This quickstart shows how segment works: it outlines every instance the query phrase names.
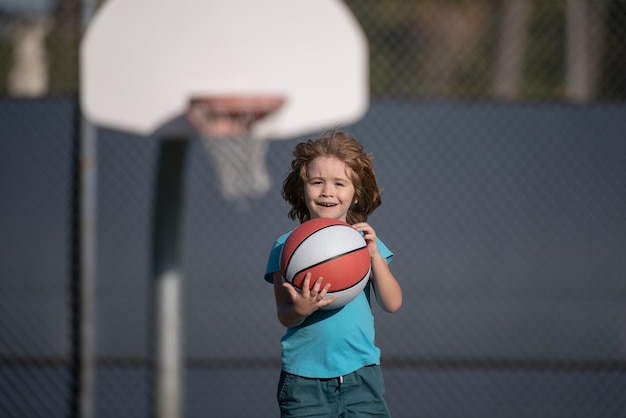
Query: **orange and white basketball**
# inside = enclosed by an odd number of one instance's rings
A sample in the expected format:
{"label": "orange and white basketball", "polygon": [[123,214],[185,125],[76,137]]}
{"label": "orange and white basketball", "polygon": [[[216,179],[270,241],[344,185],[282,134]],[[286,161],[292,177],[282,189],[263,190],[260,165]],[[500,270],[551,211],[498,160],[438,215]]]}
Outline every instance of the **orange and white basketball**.
{"label": "orange and white basketball", "polygon": [[297,288],[302,289],[304,277],[307,273],[311,273],[310,287],[319,276],[323,278],[322,286],[330,282],[331,286],[326,297],[337,296],[336,300],[324,309],[332,309],[340,308],[354,299],[367,285],[371,271],[371,262],[365,240],[358,231],[354,230],[349,224],[336,219],[316,218],[303,223],[294,230],[287,239],[281,252],[281,274],[283,278]]}

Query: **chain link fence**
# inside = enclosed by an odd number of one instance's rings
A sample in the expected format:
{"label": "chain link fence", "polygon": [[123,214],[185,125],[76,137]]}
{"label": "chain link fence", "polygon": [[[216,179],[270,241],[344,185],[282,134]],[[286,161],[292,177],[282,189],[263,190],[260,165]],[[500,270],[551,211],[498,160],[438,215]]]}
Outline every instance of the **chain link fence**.
{"label": "chain link fence", "polygon": [[[393,316],[373,306],[389,405],[394,417],[622,417],[626,408],[626,185],[626,71],[626,2],[619,0],[445,0],[346,0],[368,38],[370,48],[371,106],[362,121],[346,127],[373,153],[384,202],[369,221],[396,255],[391,267],[403,286],[405,305]],[[76,100],[81,7],[79,0],[33,1],[37,12],[23,13],[25,2],[0,0],[0,254],[0,417],[78,417],[77,302],[77,158],[80,123]],[[272,288],[262,279],[272,240],[296,225],[287,218],[288,206],[280,197],[280,186],[290,164],[292,147],[303,138],[270,142],[267,163],[273,187],[264,197],[228,201],[221,196],[217,172],[198,139],[190,140],[183,195],[184,416],[277,417],[275,394],[280,364],[280,339],[284,331],[276,319]],[[153,413],[151,231],[157,156],[157,141],[106,129],[98,129],[98,151],[95,417],[147,417]],[[20,47],[16,33],[19,26],[45,28],[40,58],[31,79],[16,77]]]}

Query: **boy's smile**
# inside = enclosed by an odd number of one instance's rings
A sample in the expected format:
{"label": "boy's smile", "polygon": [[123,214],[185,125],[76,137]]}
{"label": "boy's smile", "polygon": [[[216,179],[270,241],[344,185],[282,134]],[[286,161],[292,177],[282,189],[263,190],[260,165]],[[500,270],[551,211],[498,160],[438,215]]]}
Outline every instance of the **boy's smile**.
{"label": "boy's smile", "polygon": [[350,171],[346,164],[338,159],[333,157],[318,157],[307,166],[304,190],[306,203],[312,218],[332,218],[346,221],[347,213],[353,201],[355,190],[350,177]]}

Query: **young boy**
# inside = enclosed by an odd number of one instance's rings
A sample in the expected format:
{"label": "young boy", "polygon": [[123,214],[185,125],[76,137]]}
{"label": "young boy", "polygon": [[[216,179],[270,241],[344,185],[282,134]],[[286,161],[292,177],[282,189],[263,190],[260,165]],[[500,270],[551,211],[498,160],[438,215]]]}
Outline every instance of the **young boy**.
{"label": "young boy", "polygon": [[[373,318],[370,305],[370,286],[343,308],[324,310],[318,309],[331,303],[334,299],[323,300],[331,285],[323,283],[323,278],[305,277],[301,293],[283,280],[279,272],[279,257],[288,232],[276,240],[270,253],[265,279],[274,284],[278,319],[288,329],[282,340],[282,367],[277,396],[282,417],[390,417],[384,397],[384,384],[380,367],[380,350],[375,346]],[[326,132],[319,138],[301,143],[295,147],[291,170],[283,182],[282,196],[291,206],[289,217],[303,222],[315,218],[332,218],[344,221],[363,234],[369,251],[372,267],[370,282],[378,303],[387,312],[396,312],[402,304],[402,290],[388,266],[393,255],[377,236],[375,231],[367,222],[368,216],[382,203],[371,158],[356,139],[346,133],[334,130]],[[315,285],[308,291],[311,280]]]}

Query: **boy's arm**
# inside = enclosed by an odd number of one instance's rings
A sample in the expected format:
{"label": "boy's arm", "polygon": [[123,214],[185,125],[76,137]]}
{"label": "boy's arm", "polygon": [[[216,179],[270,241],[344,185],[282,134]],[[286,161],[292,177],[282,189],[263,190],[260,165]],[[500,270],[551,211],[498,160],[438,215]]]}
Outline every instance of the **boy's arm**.
{"label": "boy's arm", "polygon": [[390,270],[387,261],[378,253],[371,258],[372,264],[372,282],[377,300],[380,306],[387,312],[395,312],[402,306],[402,292],[399,284]]}
{"label": "boy's arm", "polygon": [[376,232],[366,221],[352,225],[353,228],[362,233],[367,245],[370,255],[372,271],[371,278],[377,301],[384,310],[392,313],[397,311],[402,306],[402,291],[399,284],[389,268],[387,260],[380,254],[377,243]]}

